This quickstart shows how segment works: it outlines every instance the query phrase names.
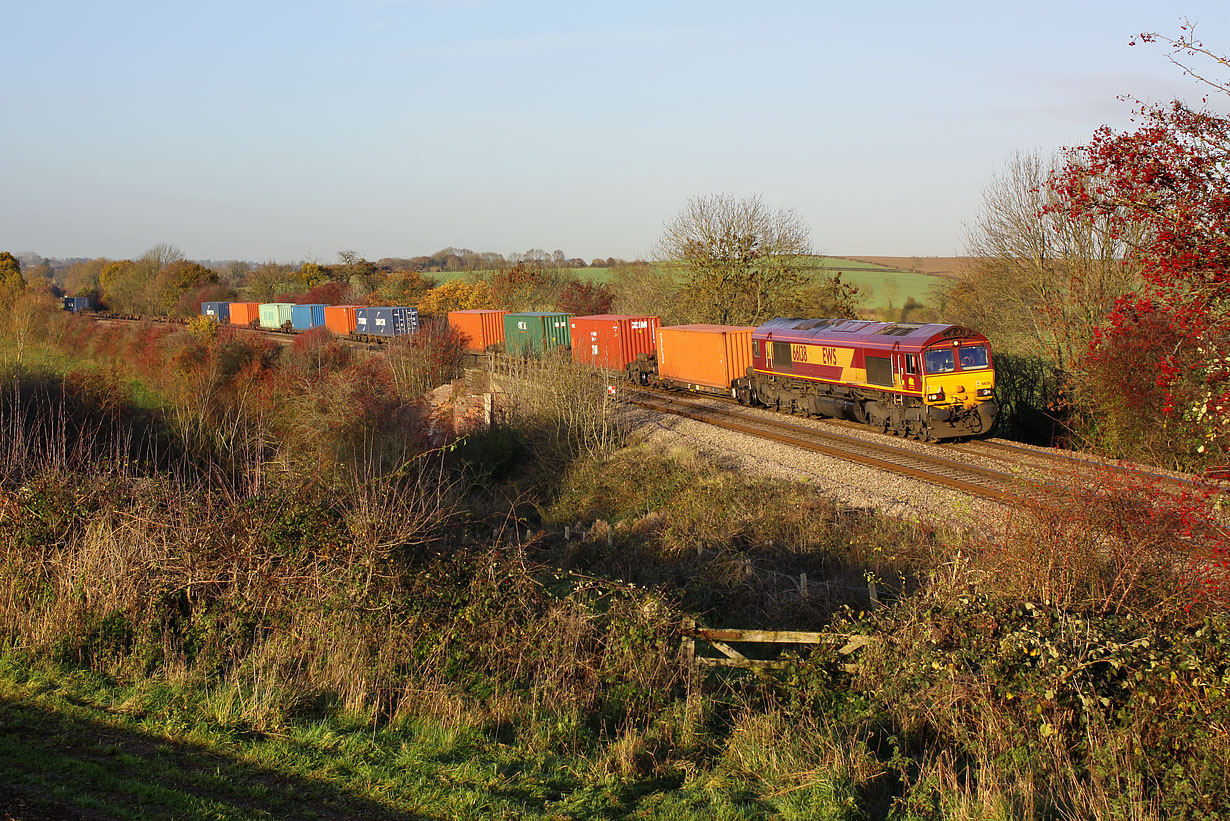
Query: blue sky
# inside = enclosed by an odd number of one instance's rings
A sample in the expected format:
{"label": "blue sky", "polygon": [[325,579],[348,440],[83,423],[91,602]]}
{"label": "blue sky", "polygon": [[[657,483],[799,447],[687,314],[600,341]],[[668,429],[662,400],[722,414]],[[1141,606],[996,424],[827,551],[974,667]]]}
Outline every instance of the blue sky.
{"label": "blue sky", "polygon": [[583,257],[648,255],[668,219],[698,193],[760,194],[770,206],[795,208],[810,226],[816,250],[831,254],[948,255],[959,253],[983,183],[1014,152],[1083,143],[1101,123],[1126,126],[1132,108],[1116,96],[1199,99],[1201,91],[1167,62],[1165,47],[1127,44],[1141,29],[1177,33],[1182,16],[1198,22],[1197,34],[1218,52],[1230,52],[1230,14],[1224,2],[1037,2],[1032,4],[880,2],[502,2],[498,0],[338,0],[334,2],[0,2],[0,110],[7,112],[0,126],[0,249],[56,256],[133,256],[159,242],[175,244],[191,258],[331,261],[342,248],[373,258],[428,253],[450,245],[508,253],[537,247]]}

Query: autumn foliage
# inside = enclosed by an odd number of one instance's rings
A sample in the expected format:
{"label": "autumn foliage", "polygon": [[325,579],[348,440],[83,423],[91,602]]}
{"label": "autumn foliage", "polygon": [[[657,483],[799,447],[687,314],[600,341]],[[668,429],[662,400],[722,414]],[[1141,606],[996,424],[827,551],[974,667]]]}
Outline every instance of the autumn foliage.
{"label": "autumn foliage", "polygon": [[[1161,432],[1166,443],[1152,442],[1146,430],[1112,444],[1125,453],[1141,449],[1187,466],[1226,460],[1230,444],[1230,173],[1230,118],[1177,101],[1164,106],[1141,105],[1136,128],[1121,133],[1102,126],[1087,145],[1070,152],[1067,164],[1049,182],[1058,196],[1047,208],[1073,217],[1101,221],[1126,242],[1124,265],[1138,265],[1145,284],[1142,293],[1121,296],[1095,336],[1087,363],[1093,394],[1109,389],[1124,393],[1123,414],[1139,414],[1153,433]],[[1170,41],[1181,54],[1208,54],[1190,38]],[[1133,424],[1113,407],[1108,421],[1122,431]]]}

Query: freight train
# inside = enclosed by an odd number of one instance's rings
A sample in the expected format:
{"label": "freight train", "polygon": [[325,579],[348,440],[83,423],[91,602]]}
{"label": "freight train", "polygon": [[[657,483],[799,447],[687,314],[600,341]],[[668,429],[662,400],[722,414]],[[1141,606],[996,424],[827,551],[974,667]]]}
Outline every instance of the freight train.
{"label": "freight train", "polygon": [[[639,385],[727,395],[746,405],[770,408],[784,412],[852,420],[885,432],[929,442],[988,434],[996,418],[995,376],[988,338],[956,324],[875,322],[866,320],[778,318],[757,326],[689,325],[661,327],[657,317],[606,314],[580,318],[563,312],[509,312],[494,309],[449,312],[448,325],[460,333],[470,354],[495,350],[525,357],[558,348],[569,349],[575,361],[622,373]],[[227,322],[295,332],[323,325],[335,333],[363,341],[375,341],[418,332],[418,310],[408,307],[294,305],[287,303],[203,303],[202,313]]]}
{"label": "freight train", "polygon": [[449,324],[466,336],[470,351],[479,352],[502,346],[512,353],[540,352],[553,347],[570,347],[575,361],[623,372],[640,385],[729,395],[743,404],[793,413],[853,420],[883,432],[928,441],[987,435],[997,415],[994,371],[988,338],[967,328],[951,324],[875,322],[862,320],[778,318],[758,326],[691,325],[659,327],[658,317],[615,315],[569,317],[565,314],[473,310],[449,313]]}

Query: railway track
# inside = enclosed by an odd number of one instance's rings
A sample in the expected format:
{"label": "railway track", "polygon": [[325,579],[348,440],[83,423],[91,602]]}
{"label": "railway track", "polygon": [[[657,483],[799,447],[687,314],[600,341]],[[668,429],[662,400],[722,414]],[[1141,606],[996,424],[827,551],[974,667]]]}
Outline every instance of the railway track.
{"label": "railway track", "polygon": [[[960,453],[1006,465],[1018,480],[1027,468],[1034,477],[1033,484],[1039,486],[1058,486],[1057,478],[1067,483],[1086,480],[1092,471],[1100,471],[1123,477],[1139,477],[1155,483],[1159,489],[1175,493],[1202,491],[1214,486],[1230,492],[1230,479],[1218,477],[1203,477],[1175,475],[1140,465],[1119,463],[1055,449],[1041,449],[1009,442],[980,440],[918,444],[914,446],[941,452]],[[811,421],[839,430],[844,429],[868,433],[892,443],[895,438],[890,434],[878,434],[864,425],[849,421],[824,418],[811,418]],[[729,397],[713,394],[704,396],[706,401],[739,408],[746,407]],[[794,426],[810,431],[810,427]],[[654,395],[673,395],[666,392]],[[911,453],[916,451],[896,448]],[[652,393],[653,389],[640,389]]]}
{"label": "railway track", "polygon": [[623,391],[622,400],[629,404],[698,421],[733,431],[823,454],[835,458],[960,491],[981,498],[1010,503],[1027,498],[1038,486],[1014,474],[960,462],[942,455],[916,451],[885,442],[881,443],[844,434],[750,414],[746,411],[706,404],[702,400],[682,395],[636,388]]}
{"label": "railway track", "polygon": [[[292,344],[298,338],[296,334],[279,331],[240,325],[226,325],[226,327],[241,333],[257,335],[272,341],[276,344],[284,346]],[[133,323],[146,322],[157,325],[166,325],[183,329],[187,327],[182,323],[170,322],[160,322],[144,319],[94,316],[90,318],[98,324],[105,326],[118,326],[129,325]],[[370,350],[379,349],[379,345],[375,343],[365,342],[338,337],[338,341],[345,346],[363,350]]]}
{"label": "railway track", "polygon": [[[1208,487],[1210,480],[1170,475],[1141,467],[1094,460],[1075,455],[988,440],[901,447],[890,436],[856,437],[837,432],[844,428],[867,434],[866,426],[841,420],[823,419],[825,430],[751,413],[732,398],[709,394],[697,396],[637,387],[624,390],[624,400],[633,404],[785,444],[989,499],[1009,502],[1025,498],[1038,488],[1054,486],[1056,476],[1066,483],[1080,481],[1094,469],[1123,476],[1143,476],[1168,492],[1192,491]],[[280,345],[292,344],[295,335],[271,330],[232,326],[239,330],[260,335]],[[1005,465],[1007,470],[996,470],[951,459],[954,452]],[[140,319],[95,316],[92,320],[104,325],[124,325]],[[357,349],[372,350],[380,347],[372,343],[343,339],[343,344]],[[1230,488],[1228,480],[1214,483]],[[1027,468],[1034,478],[1026,477]]]}
{"label": "railway track", "polygon": [[1019,465],[1023,462],[1031,462],[1046,470],[1050,470],[1076,479],[1093,471],[1101,471],[1124,477],[1139,477],[1155,483],[1161,489],[1173,492],[1194,491],[1217,485],[1227,486],[1225,482],[1214,479],[1202,479],[1190,476],[1176,476],[1150,469],[1146,467],[1098,460],[1056,450],[1042,450],[1000,441],[979,440],[938,446],[945,449],[952,449],[1000,462]]}

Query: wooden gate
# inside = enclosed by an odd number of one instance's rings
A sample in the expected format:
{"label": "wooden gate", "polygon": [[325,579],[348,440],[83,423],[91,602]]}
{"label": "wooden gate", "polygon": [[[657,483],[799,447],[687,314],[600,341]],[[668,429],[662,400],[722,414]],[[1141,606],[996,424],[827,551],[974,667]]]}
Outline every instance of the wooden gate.
{"label": "wooden gate", "polygon": [[[787,661],[752,659],[732,647],[731,643],[813,644],[841,644],[835,653],[846,658],[876,640],[872,637],[860,634],[849,635],[815,632],[795,631],[778,631],[731,629],[714,629],[697,626],[695,619],[684,619],[681,632],[684,643],[683,649],[689,662],[702,666],[743,668],[759,672],[785,669],[791,663]],[[696,654],[696,644],[698,640],[705,642],[721,653],[721,657]],[[855,672],[858,665],[847,662],[840,667],[847,672]]]}

